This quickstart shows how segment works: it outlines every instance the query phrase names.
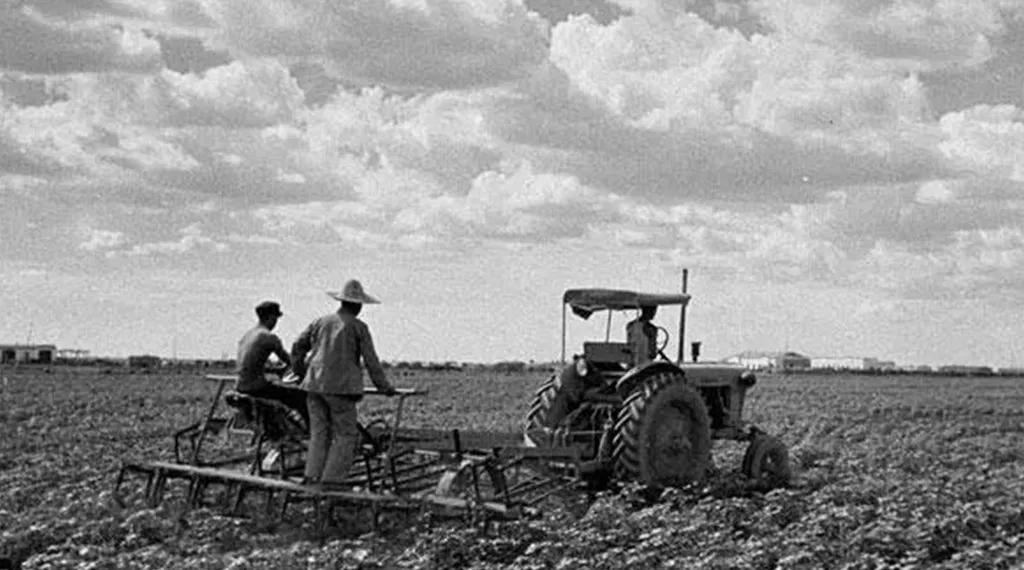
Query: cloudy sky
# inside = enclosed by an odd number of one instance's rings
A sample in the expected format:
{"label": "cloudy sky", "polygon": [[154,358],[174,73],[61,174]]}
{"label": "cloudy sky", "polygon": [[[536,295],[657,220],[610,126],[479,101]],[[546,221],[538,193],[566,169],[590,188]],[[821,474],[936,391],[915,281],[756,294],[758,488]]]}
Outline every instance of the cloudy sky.
{"label": "cloudy sky", "polygon": [[745,350],[796,350],[813,355],[873,355],[907,363],[1024,364],[1024,1],[1006,0],[0,0],[0,341],[44,341],[116,356],[143,352],[196,357],[232,354],[258,300],[279,299],[286,313],[278,328],[287,345],[312,318],[334,307],[324,292],[355,276],[385,303],[364,310],[383,358],[439,360],[551,359],[559,357],[560,293],[570,287],[599,286],[674,291],[682,266],[691,269],[687,340],[702,340],[710,358]]}

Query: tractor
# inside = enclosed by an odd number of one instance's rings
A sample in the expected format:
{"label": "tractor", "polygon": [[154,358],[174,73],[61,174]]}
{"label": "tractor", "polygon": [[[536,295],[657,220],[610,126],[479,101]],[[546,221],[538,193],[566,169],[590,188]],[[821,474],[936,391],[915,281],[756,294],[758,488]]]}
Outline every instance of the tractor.
{"label": "tractor", "polygon": [[[533,447],[574,450],[580,475],[592,485],[599,486],[634,481],[649,489],[683,486],[705,480],[712,470],[712,439],[748,442],[741,469],[744,475],[769,485],[787,485],[791,476],[788,451],[780,440],[743,421],[745,394],[757,383],[753,372],[731,364],[698,361],[699,343],[693,343],[693,362],[683,362],[686,307],[691,298],[686,291],[687,273],[684,269],[681,293],[657,294],[615,289],[566,289],[562,299],[562,367],[538,389],[525,419],[524,443]],[[679,306],[678,358],[674,361],[664,355],[670,336],[667,330],[645,321],[647,334],[630,335],[625,342],[612,340],[612,315],[633,312],[647,316],[663,306]],[[567,315],[568,311],[585,320],[607,310],[608,320],[603,341],[584,341],[582,353],[565,362]]]}

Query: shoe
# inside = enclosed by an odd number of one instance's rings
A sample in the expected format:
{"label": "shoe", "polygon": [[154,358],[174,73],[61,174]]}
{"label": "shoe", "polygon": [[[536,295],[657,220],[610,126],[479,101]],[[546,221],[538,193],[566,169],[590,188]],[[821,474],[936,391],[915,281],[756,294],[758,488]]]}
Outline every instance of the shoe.
{"label": "shoe", "polygon": [[273,448],[268,451],[263,460],[261,464],[262,471],[273,471],[280,457],[279,449]]}

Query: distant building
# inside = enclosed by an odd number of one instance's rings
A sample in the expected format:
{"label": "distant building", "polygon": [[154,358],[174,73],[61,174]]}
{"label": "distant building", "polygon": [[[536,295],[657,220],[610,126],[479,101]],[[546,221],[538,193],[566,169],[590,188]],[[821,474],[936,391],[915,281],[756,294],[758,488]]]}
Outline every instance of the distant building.
{"label": "distant building", "polygon": [[773,370],[780,371],[803,370],[811,367],[811,360],[807,357],[795,352],[772,352],[746,351],[726,358],[725,362],[739,365],[752,370]]}
{"label": "distant building", "polygon": [[90,351],[86,349],[65,348],[57,350],[57,357],[66,360],[84,360],[90,356]]}
{"label": "distant building", "polygon": [[937,370],[941,374],[945,374],[955,376],[990,376],[994,375],[994,370],[988,366],[949,365],[939,366]]}
{"label": "distant building", "polygon": [[135,370],[147,370],[160,368],[161,364],[161,357],[150,355],[135,355],[133,356],[129,356],[128,363],[129,368]]}
{"label": "distant building", "polygon": [[874,360],[870,369],[874,370],[883,371],[894,371],[898,369],[894,361],[888,360]]}
{"label": "distant building", "polygon": [[999,374],[1005,376],[1017,376],[1024,377],[1024,368],[1016,367],[1001,367],[997,369]]}
{"label": "distant building", "polygon": [[811,368],[823,370],[840,370],[857,371],[861,370],[888,371],[896,370],[895,362],[886,360],[882,360],[872,357],[846,356],[820,356],[822,357],[811,357]]}
{"label": "distant building", "polygon": [[36,363],[47,364],[52,363],[57,350],[55,345],[4,344],[0,346],[0,363]]}
{"label": "distant building", "polygon": [[811,358],[811,367],[815,369],[834,370],[863,370],[868,369],[868,363],[869,359],[863,357],[851,356],[822,356]]}

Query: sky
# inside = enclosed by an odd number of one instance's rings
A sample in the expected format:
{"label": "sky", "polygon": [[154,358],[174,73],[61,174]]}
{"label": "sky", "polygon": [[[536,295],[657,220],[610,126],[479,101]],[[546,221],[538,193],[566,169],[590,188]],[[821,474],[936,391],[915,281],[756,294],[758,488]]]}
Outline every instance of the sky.
{"label": "sky", "polygon": [[[690,270],[686,341],[702,341],[704,357],[719,358],[744,350],[793,350],[814,356],[875,356],[906,364],[1024,364],[1024,0],[0,0],[0,342],[45,342],[105,355],[232,356],[259,300],[278,300],[285,313],[276,330],[288,346],[310,321],[336,307],[324,293],[355,277],[383,303],[363,309],[382,358],[389,360],[552,360],[561,352],[561,292],[572,287],[608,287],[675,293],[683,267]],[[570,353],[604,324],[570,322]],[[675,314],[664,310],[657,321],[676,335]]]}

